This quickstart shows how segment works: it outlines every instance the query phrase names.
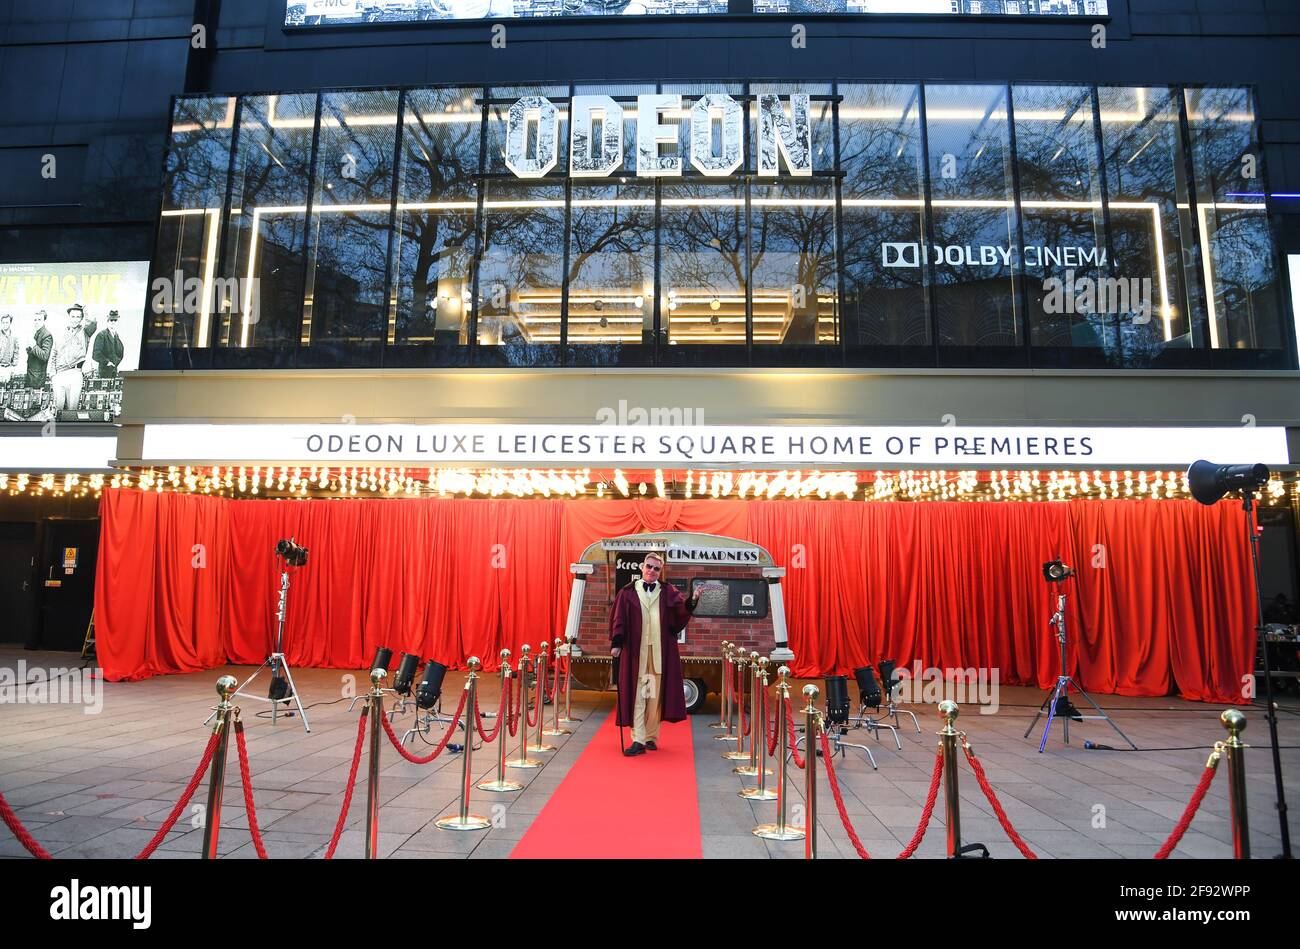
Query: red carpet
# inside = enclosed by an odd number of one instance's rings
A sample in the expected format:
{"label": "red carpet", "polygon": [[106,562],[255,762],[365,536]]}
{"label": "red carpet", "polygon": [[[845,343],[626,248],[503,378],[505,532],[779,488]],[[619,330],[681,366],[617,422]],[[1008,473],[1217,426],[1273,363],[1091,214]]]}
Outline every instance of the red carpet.
{"label": "red carpet", "polygon": [[[613,709],[511,854],[511,858],[702,858],[702,845],[690,721],[662,724],[658,751],[631,758],[622,756]],[[626,739],[630,745],[630,729],[625,729]]]}

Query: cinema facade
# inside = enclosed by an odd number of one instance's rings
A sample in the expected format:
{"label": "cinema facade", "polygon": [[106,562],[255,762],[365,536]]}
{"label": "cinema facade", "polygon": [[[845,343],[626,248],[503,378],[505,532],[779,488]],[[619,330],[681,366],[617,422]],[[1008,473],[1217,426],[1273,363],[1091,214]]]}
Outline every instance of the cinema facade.
{"label": "cinema facade", "polygon": [[[54,439],[17,424],[5,431],[0,520],[38,524],[35,581],[65,576],[63,589],[33,582],[35,616],[80,578],[92,542],[60,539],[74,519],[112,550],[59,642],[79,640],[93,600],[98,622],[206,645],[155,661],[156,644],[118,662],[127,677],[264,652],[263,546],[281,532],[350,563],[381,542],[364,529],[373,501],[454,507],[437,534],[384,533],[385,548],[443,544],[458,531],[483,540],[506,522],[534,529],[511,538],[554,568],[553,589],[526,596],[507,584],[481,618],[483,653],[563,629],[571,564],[602,538],[680,530],[759,543],[783,569],[824,517],[849,533],[816,536],[836,579],[792,571],[786,582],[791,646],[805,675],[853,658],[863,632],[818,611],[863,572],[835,551],[856,543],[879,554],[880,584],[910,576],[912,560],[988,561],[978,529],[958,545],[947,517],[1015,519],[1036,502],[1082,515],[1046,514],[1016,576],[1035,574],[1042,559],[1092,557],[1099,511],[1122,510],[1112,536],[1137,538],[1190,502],[1183,473],[1190,460],[1263,461],[1277,473],[1264,493],[1265,591],[1295,597],[1295,472],[1300,462],[1300,390],[1287,255],[1300,252],[1285,135],[1284,64],[1262,40],[1261,75],[1221,75],[1189,38],[1137,31],[1125,3],[1060,24],[1016,6],[1016,21],[968,20],[797,16],[755,7],[712,16],[509,23],[506,48],[490,47],[483,23],[312,23],[295,21],[225,3],[216,45],[138,80],[165,94],[140,135],[155,156],[141,199],[80,232],[99,258],[148,260],[136,365],[123,371],[121,410],[110,426],[62,426]],[[381,616],[332,632],[347,648],[297,657],[303,664],[363,663]],[[1071,52],[1098,16],[1127,58],[1111,72]],[[1216,554],[1239,562],[1240,510],[1215,520]],[[1218,62],[1242,61],[1240,41],[1203,35]],[[199,543],[218,570],[173,576]],[[911,512],[931,525],[912,536],[876,503]],[[1205,526],[1191,518],[1167,540],[1171,550]],[[791,55],[790,30],[808,25],[811,47]],[[869,651],[900,628],[884,614]],[[1220,694],[1189,672],[1184,694]],[[1241,619],[1238,602],[1224,596],[1224,629]],[[956,501],[981,501],[982,514],[949,515]],[[86,544],[70,577],[58,555]],[[1059,66],[1034,65],[1044,48],[1062,52]],[[1037,605],[1024,611],[1025,631],[1042,626]],[[159,597],[177,607],[164,619],[151,612]],[[952,53],[976,45],[980,68]],[[871,522],[844,529],[851,506]],[[899,643],[900,662],[925,650]]]}

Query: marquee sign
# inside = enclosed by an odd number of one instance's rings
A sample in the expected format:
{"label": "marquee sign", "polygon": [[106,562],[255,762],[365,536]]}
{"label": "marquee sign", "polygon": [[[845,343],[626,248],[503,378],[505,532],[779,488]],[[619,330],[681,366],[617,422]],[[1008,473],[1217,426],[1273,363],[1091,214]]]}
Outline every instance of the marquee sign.
{"label": "marquee sign", "polygon": [[233,463],[458,465],[684,467],[828,469],[901,466],[1002,467],[1045,465],[1087,468],[1142,465],[1181,466],[1203,457],[1250,460],[1276,466],[1290,464],[1285,427],[771,426],[695,426],[460,424],[149,424],[145,425],[141,461],[227,465]]}
{"label": "marquee sign", "polygon": [[[739,101],[726,93],[709,93],[696,98],[685,112],[681,94],[644,94],[636,96],[636,175],[652,177],[681,177],[688,162],[701,175],[724,178],[740,168],[744,160],[743,109]],[[783,162],[790,176],[812,176],[812,139],[809,94],[757,95],[758,110],[757,172],[761,176],[776,177]],[[629,110],[609,95],[574,95],[569,104],[570,125],[569,174],[575,177],[606,177],[622,167],[624,160],[623,128]],[[505,164],[519,178],[541,178],[558,164],[560,109],[546,96],[524,96],[512,104],[507,113]],[[689,148],[686,155],[677,150],[680,127],[664,118],[681,115],[689,126]]]}

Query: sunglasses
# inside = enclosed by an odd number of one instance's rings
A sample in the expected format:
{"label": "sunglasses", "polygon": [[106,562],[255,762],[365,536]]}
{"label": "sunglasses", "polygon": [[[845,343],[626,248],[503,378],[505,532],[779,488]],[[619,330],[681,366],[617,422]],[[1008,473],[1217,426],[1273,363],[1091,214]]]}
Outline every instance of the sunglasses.
{"label": "sunglasses", "polygon": [[657,572],[662,570],[662,566],[651,564],[643,564],[643,568]]}

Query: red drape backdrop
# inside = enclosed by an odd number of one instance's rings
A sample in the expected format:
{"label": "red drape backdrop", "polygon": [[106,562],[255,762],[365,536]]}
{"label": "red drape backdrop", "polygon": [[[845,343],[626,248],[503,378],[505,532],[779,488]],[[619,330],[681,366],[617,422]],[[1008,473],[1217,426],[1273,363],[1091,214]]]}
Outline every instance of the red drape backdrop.
{"label": "red drape backdrop", "polygon": [[277,539],[292,536],[311,550],[309,566],[292,572],[285,650],[292,665],[361,669],[380,644],[458,666],[475,654],[493,671],[499,650],[555,638],[563,631],[571,579],[567,568],[593,540],[638,531],[697,531],[753,540],[788,570],[784,588],[795,675],[816,676],[887,658],[942,668],[997,667],[1002,683],[1050,686],[1058,671],[1057,645],[1047,625],[1058,591],[1041,580],[1040,563],[1059,557],[1079,569],[1079,581],[1069,584],[1070,669],[1089,691],[1135,695],[1179,694],[1194,700],[1235,701],[1253,657],[1254,596],[1242,514],[1231,501],[1207,508],[1190,501],[1084,501],[1069,503],[877,503],[820,501],[508,500],[358,500],[258,501],[110,490],[102,498],[103,527],[96,593],[97,645],[106,676],[114,681],[263,660],[272,641],[279,563],[271,554]]}

